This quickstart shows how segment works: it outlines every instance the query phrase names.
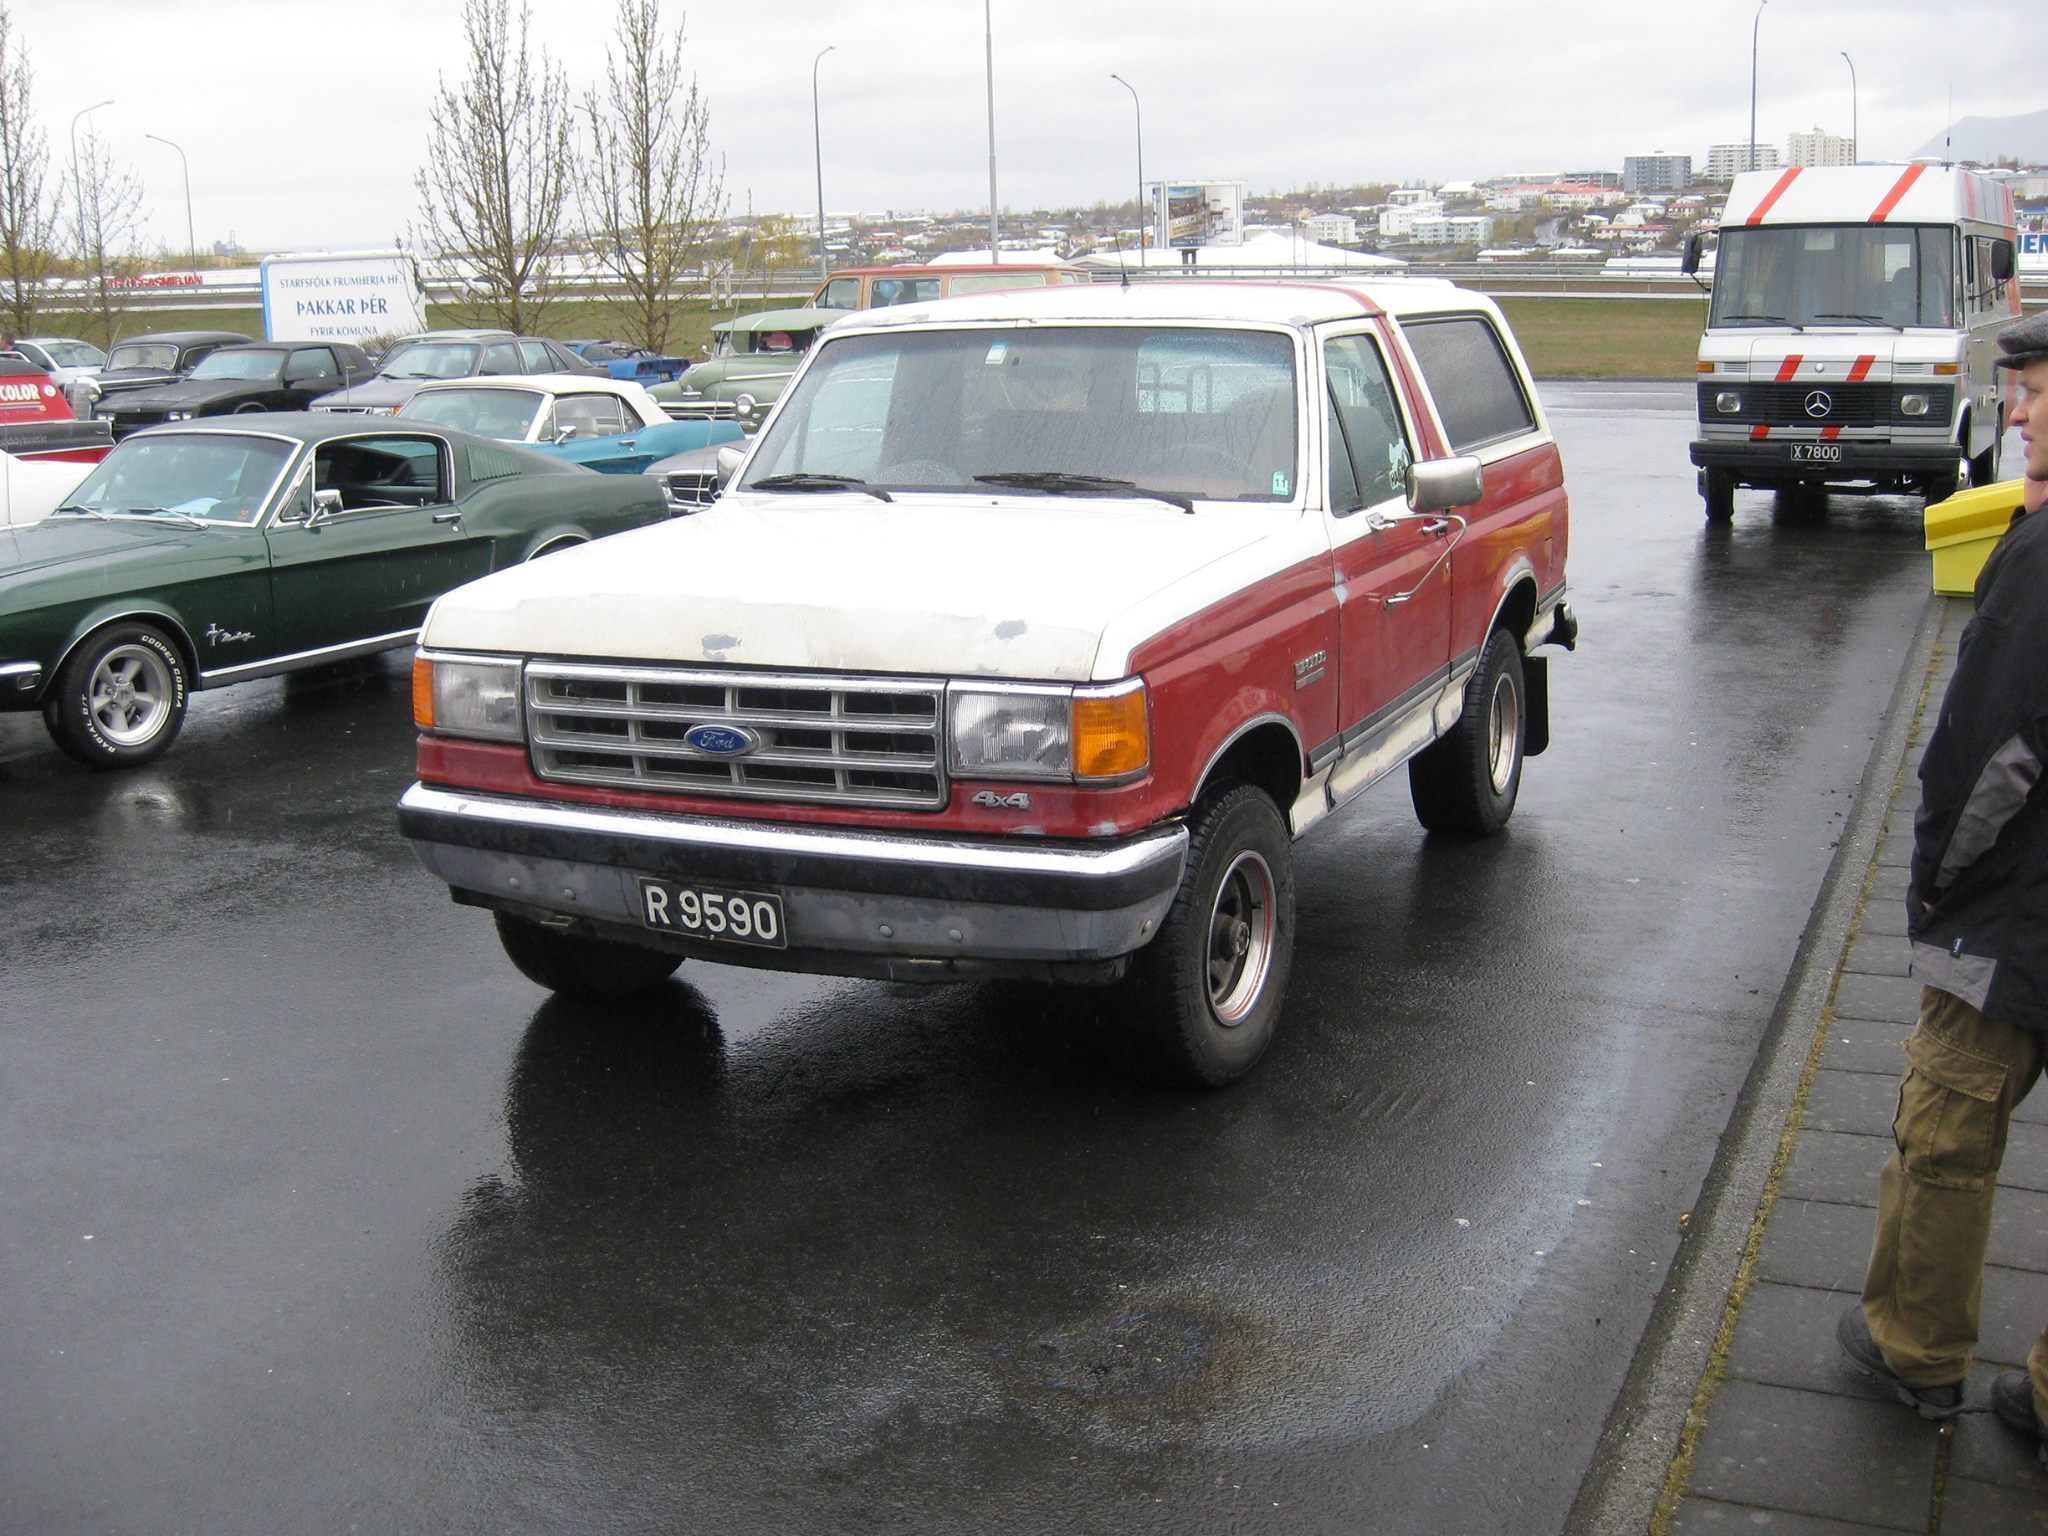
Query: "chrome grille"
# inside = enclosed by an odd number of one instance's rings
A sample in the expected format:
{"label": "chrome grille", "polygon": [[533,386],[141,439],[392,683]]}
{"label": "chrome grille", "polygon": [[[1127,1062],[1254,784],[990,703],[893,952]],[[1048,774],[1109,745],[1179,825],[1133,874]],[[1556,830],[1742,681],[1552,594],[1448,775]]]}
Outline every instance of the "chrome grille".
{"label": "chrome grille", "polygon": [[686,511],[710,505],[716,498],[720,487],[720,477],[715,471],[695,472],[679,471],[666,474],[663,479],[666,496],[671,510]]}
{"label": "chrome grille", "polygon": [[736,420],[735,402],[723,400],[685,399],[659,402],[671,420],[693,421],[702,420]]}
{"label": "chrome grille", "polygon": [[[537,775],[551,781],[757,799],[916,808],[944,805],[942,682],[930,679],[871,679],[852,676],[532,661],[526,668],[524,696],[532,761]],[[742,756],[721,756],[697,750],[684,737],[697,725],[729,726],[749,732],[757,744]]]}

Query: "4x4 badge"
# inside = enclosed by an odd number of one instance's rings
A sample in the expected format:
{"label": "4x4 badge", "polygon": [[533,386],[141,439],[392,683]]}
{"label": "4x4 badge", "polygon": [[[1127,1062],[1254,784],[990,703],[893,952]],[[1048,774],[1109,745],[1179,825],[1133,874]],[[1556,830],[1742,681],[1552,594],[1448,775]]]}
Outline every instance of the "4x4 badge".
{"label": "4x4 badge", "polygon": [[971,804],[988,809],[1029,810],[1031,803],[1029,793],[1017,792],[1006,796],[984,789],[971,797]]}

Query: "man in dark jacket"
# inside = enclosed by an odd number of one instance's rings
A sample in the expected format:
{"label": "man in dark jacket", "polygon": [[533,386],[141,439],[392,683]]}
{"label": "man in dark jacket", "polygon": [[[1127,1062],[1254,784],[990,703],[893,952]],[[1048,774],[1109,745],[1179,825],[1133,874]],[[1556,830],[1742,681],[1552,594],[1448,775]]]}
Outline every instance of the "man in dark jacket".
{"label": "man in dark jacket", "polygon": [[[1975,614],[1963,632],[1954,673],[1920,769],[1922,788],[1907,902],[1913,974],[1925,984],[1894,1125],[1896,1149],[1881,1173],[1876,1235],[1862,1299],[1842,1316],[1837,1338],[1853,1361],[1930,1419],[1958,1413],[1979,1325],[1983,1262],[2011,1113],[2041,1075],[2048,1050],[2048,753],[2048,513],[2021,514],[1993,552],[1977,582]],[[1999,366],[2019,370],[2010,419],[2023,436],[2030,493],[2048,482],[2048,317],[2042,314],[2001,333]],[[2048,1329],[2044,1329],[2023,1372],[2003,1372],[1992,1385],[1992,1405],[2001,1419],[2040,1441],[2048,1462]]]}

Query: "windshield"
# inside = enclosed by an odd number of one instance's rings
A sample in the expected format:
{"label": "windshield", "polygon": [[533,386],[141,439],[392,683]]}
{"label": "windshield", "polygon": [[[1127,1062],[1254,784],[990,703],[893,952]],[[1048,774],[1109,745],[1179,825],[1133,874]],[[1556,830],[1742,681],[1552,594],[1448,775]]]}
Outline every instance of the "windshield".
{"label": "windshield", "polygon": [[1291,337],[1279,332],[1121,324],[1085,327],[986,328],[854,335],[831,338],[782,406],[751,460],[747,486],[778,476],[843,476],[887,490],[991,491],[991,476],[1026,489],[1058,490],[1057,477],[1082,476],[1211,500],[1267,502],[1291,500],[1298,483],[1295,347]]}
{"label": "windshield", "polygon": [[175,515],[219,522],[248,522],[260,512],[267,494],[295,450],[293,443],[241,434],[157,433],[137,436],[118,444],[68,498],[65,505],[107,515]]}
{"label": "windshield", "polygon": [[469,389],[426,390],[413,396],[397,414],[503,441],[525,442],[537,415],[547,402],[547,396],[533,391],[481,388]]}
{"label": "windshield", "polygon": [[285,353],[273,351],[255,351],[241,352],[224,350],[213,353],[203,360],[187,376],[195,380],[270,381],[278,379],[282,370]]}
{"label": "windshield", "polygon": [[39,343],[58,367],[100,367],[106,361],[105,356],[95,347],[79,341],[53,341]]}
{"label": "windshield", "polygon": [[470,376],[477,371],[478,348],[472,344],[437,342],[424,342],[405,345],[384,361],[378,372],[388,378],[454,378]]}
{"label": "windshield", "polygon": [[1711,327],[1864,325],[1952,327],[1955,323],[1951,232],[1947,228],[1875,225],[1796,225],[1736,228],[1722,231],[1714,269]]}
{"label": "windshield", "polygon": [[146,344],[132,343],[114,346],[107,360],[106,367],[109,371],[128,368],[143,368],[159,370],[173,370],[177,363],[177,351],[175,346],[168,344]]}

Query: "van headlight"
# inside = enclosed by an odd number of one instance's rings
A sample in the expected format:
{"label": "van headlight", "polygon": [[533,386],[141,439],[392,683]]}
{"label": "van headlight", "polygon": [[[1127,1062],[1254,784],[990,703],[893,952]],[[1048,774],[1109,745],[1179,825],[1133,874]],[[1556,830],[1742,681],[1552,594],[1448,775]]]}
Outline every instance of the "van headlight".
{"label": "van headlight", "polygon": [[1899,408],[1902,415],[1913,417],[1923,417],[1928,414],[1930,406],[1930,397],[1924,392],[1908,392],[1901,395],[1899,402]]}
{"label": "van headlight", "polygon": [[1738,391],[1724,390],[1717,393],[1715,399],[1716,409],[1723,414],[1738,414],[1742,407],[1742,397]]}
{"label": "van headlight", "polygon": [[456,655],[424,651],[417,652],[413,666],[412,694],[415,723],[422,731],[514,742],[525,741],[520,696],[520,664],[514,660]]}
{"label": "van headlight", "polygon": [[953,685],[948,691],[950,767],[957,777],[1101,783],[1136,776],[1149,766],[1148,699],[1141,680],[1097,687]]}

